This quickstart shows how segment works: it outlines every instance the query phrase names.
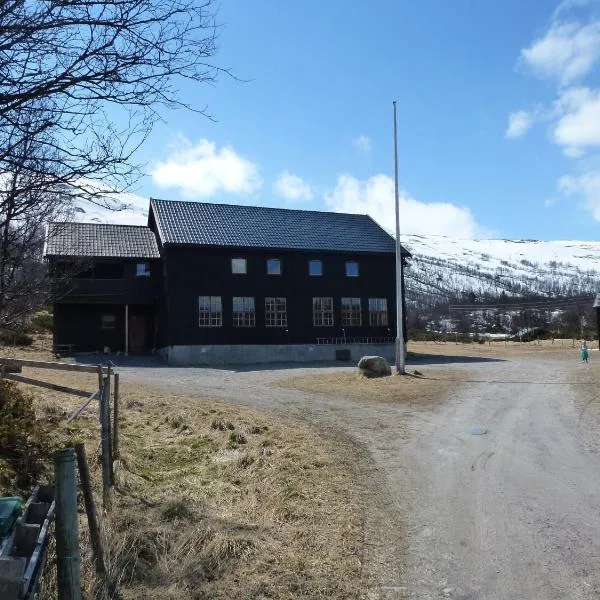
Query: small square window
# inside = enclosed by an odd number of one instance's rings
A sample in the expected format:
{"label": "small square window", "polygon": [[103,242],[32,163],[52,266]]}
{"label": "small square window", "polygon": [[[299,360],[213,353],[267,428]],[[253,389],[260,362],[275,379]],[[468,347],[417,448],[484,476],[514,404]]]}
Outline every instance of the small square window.
{"label": "small square window", "polygon": [[281,259],[267,259],[267,275],[281,275]]}
{"label": "small square window", "polygon": [[310,260],[309,263],[309,275],[312,276],[320,276],[323,274],[323,270],[322,261],[320,260]]}
{"label": "small square window", "polygon": [[231,270],[232,274],[247,274],[247,262],[245,258],[231,258]]}
{"label": "small square window", "polygon": [[151,275],[150,267],[149,263],[137,263],[136,268],[136,276],[139,277],[150,277]]}
{"label": "small square window", "polygon": [[108,330],[116,328],[116,316],[113,314],[105,314],[101,316],[101,329]]}
{"label": "small square window", "polygon": [[359,275],[359,263],[355,261],[347,261],[346,264],[346,276],[349,277],[358,277]]}

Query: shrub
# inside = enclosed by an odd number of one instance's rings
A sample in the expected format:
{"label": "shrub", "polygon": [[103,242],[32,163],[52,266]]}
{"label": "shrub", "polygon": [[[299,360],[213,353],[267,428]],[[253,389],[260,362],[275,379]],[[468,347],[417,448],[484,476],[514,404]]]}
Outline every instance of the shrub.
{"label": "shrub", "polygon": [[22,331],[8,330],[0,330],[0,344],[10,346],[31,346],[34,340],[32,336]]}
{"label": "shrub", "polygon": [[17,386],[15,382],[0,380],[0,456],[6,459],[12,470],[16,475],[16,487],[23,488],[30,486],[44,470],[44,462],[50,454],[50,439],[47,431],[36,419],[33,403],[33,397],[22,392]]}
{"label": "shrub", "polygon": [[39,332],[53,332],[53,315],[46,311],[41,311],[36,314],[33,319],[32,324],[35,330]]}

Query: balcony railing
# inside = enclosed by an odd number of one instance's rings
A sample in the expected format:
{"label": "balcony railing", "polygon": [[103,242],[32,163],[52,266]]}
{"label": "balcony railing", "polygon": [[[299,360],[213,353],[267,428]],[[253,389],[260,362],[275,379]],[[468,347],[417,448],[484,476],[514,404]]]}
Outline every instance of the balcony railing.
{"label": "balcony railing", "polygon": [[316,338],[317,345],[322,345],[326,344],[333,345],[370,344],[391,344],[395,343],[395,337],[369,337],[362,336],[358,337],[320,337]]}

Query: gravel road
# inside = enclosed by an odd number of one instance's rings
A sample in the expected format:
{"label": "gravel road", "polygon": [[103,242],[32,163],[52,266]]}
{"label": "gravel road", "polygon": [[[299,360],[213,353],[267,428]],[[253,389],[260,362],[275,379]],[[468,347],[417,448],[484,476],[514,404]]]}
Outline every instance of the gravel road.
{"label": "gravel road", "polygon": [[[275,381],[307,372],[321,373],[324,369],[231,370],[153,367],[119,369],[128,378],[270,410],[306,421],[332,434],[346,437],[354,444],[361,479],[368,491],[365,566],[374,582],[365,599],[553,600],[600,599],[600,460],[583,434],[597,430],[588,422],[580,427],[582,398],[596,396],[595,385],[576,385],[583,367],[574,361],[530,358],[455,366],[467,379],[440,405],[421,410],[393,404],[372,404],[311,395],[274,386]],[[435,373],[436,366],[418,366],[427,375]]]}

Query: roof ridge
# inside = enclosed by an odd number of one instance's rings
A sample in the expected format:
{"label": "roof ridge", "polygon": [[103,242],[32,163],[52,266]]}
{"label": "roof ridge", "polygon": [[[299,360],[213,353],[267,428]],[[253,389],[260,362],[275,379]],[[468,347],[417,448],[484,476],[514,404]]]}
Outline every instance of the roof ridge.
{"label": "roof ridge", "polygon": [[150,202],[197,205],[220,206],[231,206],[237,208],[242,208],[268,210],[279,211],[303,213],[342,215],[357,217],[367,217],[373,220],[367,213],[356,213],[322,210],[281,207],[277,207],[257,205],[245,205],[221,202],[210,202],[190,200],[175,200],[163,199],[151,197]]}
{"label": "roof ridge", "polygon": [[147,225],[141,225],[110,223],[81,222],[73,221],[50,221],[47,225],[84,225],[101,226],[120,227],[137,228],[151,230]]}

